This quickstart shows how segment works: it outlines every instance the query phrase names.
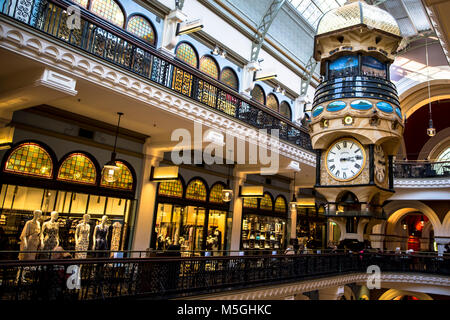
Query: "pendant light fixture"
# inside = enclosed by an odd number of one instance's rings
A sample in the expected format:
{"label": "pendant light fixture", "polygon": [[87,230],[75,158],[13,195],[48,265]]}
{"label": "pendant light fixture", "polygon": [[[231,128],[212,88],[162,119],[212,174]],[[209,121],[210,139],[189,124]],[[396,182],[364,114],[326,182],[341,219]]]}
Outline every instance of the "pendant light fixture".
{"label": "pendant light fixture", "polygon": [[429,125],[427,129],[427,135],[431,137],[435,136],[436,134],[436,130],[434,127],[432,118],[431,99],[430,79],[429,76],[429,68],[428,49],[428,40],[427,36],[425,39],[426,43],[425,47],[426,49],[426,55],[427,75],[427,83],[428,93],[429,113]]}
{"label": "pendant light fixture", "polygon": [[[230,202],[232,199],[233,194],[233,190],[231,189],[230,180],[231,175],[230,172],[230,165],[228,169],[228,174],[227,185],[222,191],[222,200],[225,202]],[[231,150],[229,150],[229,153],[231,153]]]}
{"label": "pendant light fixture", "polygon": [[296,191],[295,192],[296,188],[295,190],[296,184],[296,171],[294,171],[294,187],[293,196],[291,201],[289,205],[290,205],[291,210],[295,210],[297,206],[297,201],[295,193]]}
{"label": "pendant light fixture", "polygon": [[121,115],[122,117],[123,113],[121,112],[117,113],[119,117],[116,132],[114,147],[113,151],[111,155],[111,160],[104,165],[102,172],[102,177],[106,182],[111,183],[117,181],[119,175],[121,170],[116,161],[116,148],[118,135],[119,131]]}

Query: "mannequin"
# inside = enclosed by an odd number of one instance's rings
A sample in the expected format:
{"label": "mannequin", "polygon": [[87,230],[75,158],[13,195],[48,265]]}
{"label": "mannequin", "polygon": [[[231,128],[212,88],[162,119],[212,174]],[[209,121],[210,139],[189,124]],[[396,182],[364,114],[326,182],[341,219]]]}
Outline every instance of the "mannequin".
{"label": "mannequin", "polygon": [[75,254],[75,258],[78,259],[86,259],[87,254],[86,251],[88,250],[89,244],[90,227],[89,223],[90,219],[90,215],[88,214],[84,214],[83,217],[83,221],[76,226],[75,235],[75,250],[78,251],[85,251],[83,252],[78,252]]}
{"label": "mannequin", "polygon": [[55,248],[59,246],[59,225],[57,221],[59,215],[57,211],[52,211],[50,220],[43,223],[41,233],[41,249],[45,251],[51,251]]}
{"label": "mannequin", "polygon": [[[20,238],[21,242],[20,247],[20,251],[35,251],[39,248],[41,228],[39,220],[42,215],[42,210],[35,210],[33,213],[33,218],[26,222],[21,234]],[[19,260],[34,260],[36,257],[36,252],[32,252],[28,253],[19,253]]]}
{"label": "mannequin", "polygon": [[115,222],[112,226],[113,231],[112,229],[111,247],[111,251],[118,251],[119,249],[120,241],[120,237],[122,226],[120,222]]}
{"label": "mannequin", "polygon": [[[107,243],[108,229],[109,229],[107,225],[106,224],[108,218],[105,214],[103,217],[102,215],[101,223],[95,227],[93,236],[94,242],[92,248],[94,250],[108,250]],[[100,253],[96,256],[101,257],[105,255],[104,253]]]}

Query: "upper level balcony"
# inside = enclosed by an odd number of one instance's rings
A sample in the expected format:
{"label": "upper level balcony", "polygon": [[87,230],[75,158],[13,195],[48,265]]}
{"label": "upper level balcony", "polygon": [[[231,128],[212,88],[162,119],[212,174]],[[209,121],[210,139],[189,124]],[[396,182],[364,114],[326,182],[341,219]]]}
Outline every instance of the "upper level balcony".
{"label": "upper level balcony", "polygon": [[292,122],[271,109],[251,100],[218,81],[194,68],[158,50],[152,45],[124,30],[84,9],[80,8],[81,15],[79,28],[69,28],[71,17],[66,9],[74,3],[63,0],[48,0],[18,1],[2,0],[0,4],[1,17],[8,19],[13,19],[15,24],[25,25],[62,44],[79,50],[107,63],[138,76],[143,80],[197,103],[209,109],[213,109],[245,123],[257,129],[267,129],[268,133],[278,129],[280,139],[307,150],[311,150],[311,144],[309,135],[306,129]]}

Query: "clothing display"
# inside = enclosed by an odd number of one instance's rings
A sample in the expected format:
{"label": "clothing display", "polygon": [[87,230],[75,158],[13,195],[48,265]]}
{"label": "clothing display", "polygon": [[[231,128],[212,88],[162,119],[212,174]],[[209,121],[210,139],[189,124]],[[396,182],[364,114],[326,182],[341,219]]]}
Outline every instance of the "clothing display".
{"label": "clothing display", "polygon": [[41,250],[48,251],[52,251],[57,246],[59,235],[59,223],[57,222],[45,222],[43,226],[44,242],[44,246]]}
{"label": "clothing display", "polygon": [[95,250],[108,250],[107,242],[108,226],[106,225],[105,224],[102,228],[102,225],[97,225],[96,228],[96,233],[95,246]]}
{"label": "clothing display", "polygon": [[[75,248],[76,251],[87,251],[89,247],[90,225],[86,223],[80,223],[77,227],[76,231],[78,239],[78,243],[76,243]],[[74,255],[76,259],[85,259],[87,256],[87,252],[78,252]]]}
{"label": "clothing display", "polygon": [[120,247],[120,238],[121,234],[122,226],[119,222],[115,222],[112,226],[111,246],[111,251],[118,251]]}
{"label": "clothing display", "polygon": [[[20,247],[20,251],[35,251],[38,249],[40,241],[40,235],[41,229],[39,221],[35,220],[30,220],[26,222],[24,227],[20,236],[21,242]],[[34,260],[36,257],[36,252],[32,253],[19,253],[19,260]],[[26,238],[27,248],[24,248],[25,244],[24,238],[25,240]]]}

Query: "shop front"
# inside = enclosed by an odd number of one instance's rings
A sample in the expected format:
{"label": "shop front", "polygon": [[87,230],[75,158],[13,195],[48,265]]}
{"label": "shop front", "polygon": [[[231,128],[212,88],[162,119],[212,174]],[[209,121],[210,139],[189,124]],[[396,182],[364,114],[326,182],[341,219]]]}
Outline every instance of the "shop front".
{"label": "shop front", "polygon": [[[58,161],[55,154],[50,147],[39,141],[24,141],[14,145],[3,157],[1,171],[0,216],[0,227],[3,240],[1,250],[23,250],[24,237],[32,237],[28,229],[24,231],[25,223],[33,219],[35,210],[39,210],[43,213],[38,219],[38,230],[33,231],[39,239],[36,247],[28,247],[27,250],[41,250],[43,241],[45,247],[54,250],[44,242],[51,241],[43,232],[44,223],[50,220],[51,212],[57,212],[54,237],[64,250],[101,250],[96,244],[98,239],[102,236],[106,239],[100,239],[105,245],[100,248],[114,251],[127,250],[131,240],[135,210],[135,171],[125,160],[117,160],[121,170],[116,182],[107,182],[102,178],[100,166],[94,156],[86,152],[80,151],[69,152]],[[85,231],[77,244],[75,235],[77,228],[83,221],[90,226],[83,225]],[[94,240],[95,227],[101,224],[103,218],[102,226],[107,232],[97,234]],[[7,258],[16,259],[15,255]]]}
{"label": "shop front", "polygon": [[243,203],[243,214],[241,240],[241,249],[246,250],[277,251],[286,249],[287,215],[287,203],[285,198],[281,195],[277,197],[275,201],[270,193],[266,192],[262,198],[244,198]]}
{"label": "shop front", "polygon": [[311,249],[315,249],[326,248],[327,238],[326,240],[327,234],[326,232],[327,228],[327,220],[324,215],[324,208],[321,206],[317,207],[316,205],[306,205],[308,206],[298,205],[297,208],[297,241],[301,248]]}
{"label": "shop front", "polygon": [[184,255],[201,255],[205,252],[217,254],[227,249],[228,232],[231,228],[231,218],[229,214],[229,204],[222,201],[222,191],[226,185],[220,182],[214,183],[210,189],[202,178],[197,177],[192,179],[186,184],[181,176],[179,180],[160,182],[158,188],[155,224],[151,248],[158,250],[177,250],[182,251]]}

